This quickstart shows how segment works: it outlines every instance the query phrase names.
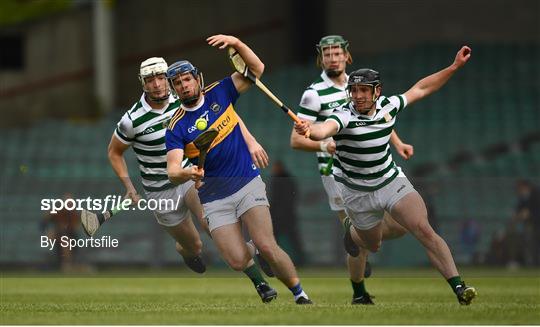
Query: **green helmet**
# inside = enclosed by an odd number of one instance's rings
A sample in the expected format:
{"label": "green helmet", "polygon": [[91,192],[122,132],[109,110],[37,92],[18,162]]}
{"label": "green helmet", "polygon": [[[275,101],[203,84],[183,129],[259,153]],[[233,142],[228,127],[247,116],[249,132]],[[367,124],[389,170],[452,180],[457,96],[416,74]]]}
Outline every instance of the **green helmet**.
{"label": "green helmet", "polygon": [[340,46],[344,51],[348,51],[349,42],[339,35],[329,35],[323,37],[316,46],[317,52],[321,53],[323,48],[325,47],[332,46]]}

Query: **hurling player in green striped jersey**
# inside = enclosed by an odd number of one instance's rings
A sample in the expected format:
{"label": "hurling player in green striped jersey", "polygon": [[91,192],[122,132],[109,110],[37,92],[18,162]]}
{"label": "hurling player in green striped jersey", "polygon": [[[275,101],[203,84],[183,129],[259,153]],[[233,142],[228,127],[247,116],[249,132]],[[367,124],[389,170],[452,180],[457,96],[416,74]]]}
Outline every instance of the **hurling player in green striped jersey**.
{"label": "hurling player in green striped jersey", "polygon": [[123,116],[113,134],[108,149],[109,160],[113,169],[126,189],[126,198],[130,198],[135,203],[139,202],[141,198],[137,192],[130,178],[124,156],[126,150],[132,147],[137,158],[143,187],[148,199],[171,199],[177,207],[171,208],[159,208],[153,212],[156,219],[176,241],[176,249],[182,256],[187,266],[198,273],[202,273],[207,269],[201,258],[202,242],[188,211],[197,216],[202,216],[202,208],[196,192],[191,184],[181,188],[169,182],[166,170],[165,132],[167,124],[179,107],[179,101],[172,96],[165,74],[169,67],[163,58],[153,57],[142,62],[140,68],[139,79],[144,91],[139,101],[129,110]]}
{"label": "hurling player in green striped jersey", "polygon": [[[129,176],[124,157],[125,151],[132,147],[137,158],[143,188],[148,199],[172,199],[175,204],[180,200],[177,208],[159,208],[153,212],[157,220],[176,241],[176,249],[183,257],[185,262],[192,270],[201,273],[205,270],[204,265],[200,256],[202,245],[199,235],[189,215],[188,210],[197,218],[203,228],[209,233],[207,224],[203,217],[203,211],[197,192],[191,183],[181,186],[174,185],[168,179],[166,165],[165,132],[169,122],[180,106],[179,100],[171,95],[169,84],[165,76],[168,66],[163,58],[153,57],[142,62],[140,67],[139,78],[144,92],[138,101],[123,116],[113,134],[109,146],[109,159],[114,171],[120,179],[126,190],[126,198],[130,198],[135,203],[141,200]],[[268,156],[240,119],[241,129],[253,161],[258,167],[263,168],[268,165]],[[263,270],[268,274],[272,274],[271,270],[263,260],[258,256]],[[257,251],[251,241],[247,245],[252,255]],[[94,232],[99,228],[100,222],[95,222],[93,228]],[[186,167],[190,164],[186,158],[182,164]],[[250,264],[255,264],[251,259]]]}
{"label": "hurling player in green striped jersey", "polygon": [[[330,35],[322,38],[316,47],[318,52],[317,65],[322,68],[322,73],[306,90],[302,97],[298,114],[300,118],[316,124],[321,123],[338,107],[346,102],[348,97],[346,91],[347,77],[346,70],[347,64],[352,64],[352,58],[348,49],[349,42],[339,35]],[[359,247],[353,242],[349,231],[350,221],[346,214],[342,199],[332,173],[337,169],[333,157],[336,150],[336,144],[332,138],[319,141],[314,141],[301,136],[293,131],[291,135],[291,146],[295,149],[316,152],[319,170],[324,188],[328,196],[330,208],[338,213],[338,217],[345,229],[345,248],[348,253],[347,262],[353,293],[352,304],[372,304],[371,299],[364,286],[364,277],[368,277],[372,273],[367,261],[368,251]],[[406,230],[394,221],[387,213],[382,223],[384,239],[396,238],[405,234]],[[402,142],[394,130],[390,139],[399,155],[408,160],[413,154],[413,147]]]}
{"label": "hurling player in green striped jersey", "polygon": [[372,252],[377,252],[381,246],[383,229],[381,223],[385,211],[390,212],[393,218],[419,240],[424,247],[432,264],[447,281],[456,295],[459,303],[463,305],[469,305],[477,294],[475,288],[465,285],[459,274],[447,243],[433,230],[428,221],[426,206],[422,198],[393,160],[388,145],[389,140],[397,115],[406,107],[437,91],[470,59],[471,49],[464,45],[457,53],[453,62],[450,66],[420,80],[405,93],[388,97],[381,95],[382,86],[379,73],[371,69],[360,69],[353,72],[348,78],[347,89],[351,100],[337,109],[322,124],[310,125],[307,120],[295,125],[295,131],[300,135],[307,135],[314,140],[322,140],[332,136],[336,143],[336,153],[339,166],[335,174],[347,212],[354,226],[355,241]]}

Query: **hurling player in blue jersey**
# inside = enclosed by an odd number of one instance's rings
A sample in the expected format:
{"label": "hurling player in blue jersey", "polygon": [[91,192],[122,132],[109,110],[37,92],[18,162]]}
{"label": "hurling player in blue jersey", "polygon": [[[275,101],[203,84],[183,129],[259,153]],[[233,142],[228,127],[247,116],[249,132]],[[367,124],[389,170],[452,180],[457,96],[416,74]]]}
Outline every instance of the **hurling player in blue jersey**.
{"label": "hurling player in blue jersey", "polygon": [[[183,60],[171,65],[166,75],[182,103],[181,107],[172,119],[166,133],[167,161],[167,169],[169,178],[173,183],[180,184],[191,180],[203,182],[199,190],[199,195],[213,240],[225,261],[235,270],[244,272],[253,282],[263,302],[269,302],[278,296],[276,291],[265,281],[255,265],[247,266],[251,258],[242,233],[242,223],[246,227],[255,245],[262,256],[270,265],[277,278],[285,284],[291,291],[297,304],[312,304],[302,288],[293,263],[287,254],[278,246],[274,237],[265,186],[251,157],[241,131],[241,124],[234,108],[238,96],[249,88],[252,83],[237,72],[204,88],[201,74],[190,62]],[[254,52],[236,37],[225,35],[215,35],[206,39],[209,45],[224,49],[229,46],[234,48],[244,60],[249,69],[258,77],[263,73],[264,65]],[[195,138],[208,128],[215,128],[220,132],[209,149],[204,167],[198,167],[198,151],[193,142]],[[207,127],[200,131],[194,123],[201,118],[207,121]],[[188,168],[183,168],[181,163],[185,155],[194,165]]]}

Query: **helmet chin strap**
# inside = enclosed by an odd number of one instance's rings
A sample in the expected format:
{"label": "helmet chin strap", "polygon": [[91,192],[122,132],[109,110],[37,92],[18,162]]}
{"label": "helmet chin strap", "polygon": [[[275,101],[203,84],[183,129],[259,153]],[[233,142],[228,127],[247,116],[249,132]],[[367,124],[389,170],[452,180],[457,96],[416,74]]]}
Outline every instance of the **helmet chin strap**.
{"label": "helmet chin strap", "polygon": [[378,98],[378,96],[377,96],[375,91],[376,87],[374,85],[372,88],[372,94],[373,92],[372,98],[372,102],[375,103],[376,103],[376,102]]}

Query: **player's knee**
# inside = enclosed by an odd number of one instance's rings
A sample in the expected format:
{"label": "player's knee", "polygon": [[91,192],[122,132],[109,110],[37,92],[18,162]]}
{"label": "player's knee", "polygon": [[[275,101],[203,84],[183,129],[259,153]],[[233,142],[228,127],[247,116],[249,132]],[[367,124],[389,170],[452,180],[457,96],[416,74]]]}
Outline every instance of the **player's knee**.
{"label": "player's knee", "polygon": [[239,258],[228,258],[227,261],[228,264],[233,270],[237,271],[241,271],[245,270],[249,261],[247,258],[243,258],[237,257]]}
{"label": "player's knee", "polygon": [[278,249],[277,244],[273,243],[266,243],[258,246],[257,248],[259,252],[267,262],[275,262],[277,259],[277,251]]}
{"label": "player's knee", "polygon": [[359,246],[359,255],[356,257],[350,257],[358,260],[365,260],[369,255],[370,251],[363,247],[364,246]]}

